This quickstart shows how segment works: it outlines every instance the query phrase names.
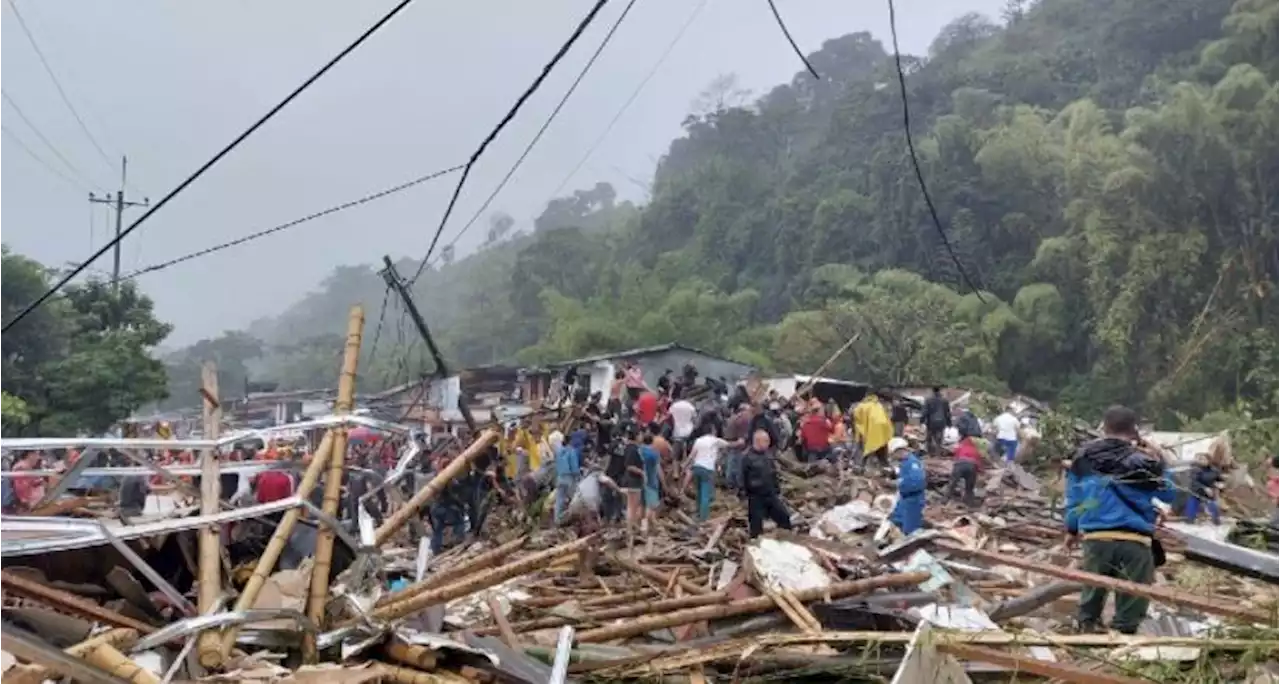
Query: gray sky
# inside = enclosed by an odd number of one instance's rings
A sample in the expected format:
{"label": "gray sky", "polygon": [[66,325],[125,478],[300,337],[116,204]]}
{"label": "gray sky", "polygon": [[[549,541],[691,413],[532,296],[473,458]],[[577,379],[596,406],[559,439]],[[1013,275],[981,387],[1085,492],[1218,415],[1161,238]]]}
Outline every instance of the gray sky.
{"label": "gray sky", "polygon": [[[493,126],[589,8],[592,0],[442,2],[419,0],[124,242],[121,269],[126,272],[277,224],[466,160],[482,136]],[[129,184],[155,201],[391,7],[393,0],[337,0],[58,1],[17,0],[20,11],[80,114],[109,156],[129,155]],[[420,256],[425,251],[457,177],[449,178],[140,279],[162,318],[177,326],[166,346],[184,345],[283,310],[339,264],[373,263],[383,254]],[[653,79],[565,191],[606,179],[628,198],[641,192],[628,177],[648,180],[694,98],[717,74],[732,73],[757,95],[790,78],[802,68],[776,27],[765,0],[710,0]],[[697,0],[640,0],[573,97],[491,209],[507,211],[526,227],[645,75],[697,4]],[[72,186],[35,163],[6,133],[3,139],[3,242],[49,265],[80,260],[109,237],[106,209],[98,204],[92,215],[83,182]],[[7,6],[2,23],[2,88],[89,183],[114,191],[119,181],[118,161],[109,166],[78,128]],[[510,167],[626,3],[614,0],[476,166],[443,239],[450,240]],[[839,35],[867,29],[890,47],[885,3],[842,0],[776,0],[793,35],[806,54]],[[921,53],[945,23],[970,10],[996,17],[1005,0],[897,0],[903,51]],[[53,167],[61,164],[6,102],[2,124]],[[484,236],[484,219],[458,243],[464,254]],[[110,272],[109,255],[94,266]]]}

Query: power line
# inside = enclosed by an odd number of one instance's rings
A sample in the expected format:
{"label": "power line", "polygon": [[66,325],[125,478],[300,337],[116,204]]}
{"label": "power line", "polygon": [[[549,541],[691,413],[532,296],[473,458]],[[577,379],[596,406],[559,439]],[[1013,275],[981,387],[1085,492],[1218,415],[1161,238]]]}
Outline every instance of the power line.
{"label": "power line", "polygon": [[593,143],[582,157],[551,194],[548,201],[555,198],[571,180],[607,137],[611,131],[648,83],[652,79],[691,25],[707,4],[708,0],[700,0],[699,4],[694,9],[674,37],[668,44],[659,58],[652,66],[645,77],[631,94],[614,116],[603,132]]}
{"label": "power line", "polygon": [[459,232],[459,236],[467,231],[479,218],[509,181],[531,152],[597,60],[635,4],[638,0],[630,0],[582,69],[549,116],[499,183]]}
{"label": "power line", "polygon": [[0,328],[0,333],[5,332],[28,315],[95,261],[110,250],[200,177],[279,112],[339,62],[358,47],[410,4],[414,0],[401,0],[382,17],[277,104],[247,129],[235,138],[167,194],[123,231],[71,271],[59,281]]}
{"label": "power line", "polygon": [[471,156],[465,167],[444,214],[425,255],[421,261],[413,277],[408,280],[411,287],[423,271],[442,234],[472,168],[488,146],[514,117],[522,106],[538,89],[555,67],[595,18],[608,0],[597,0],[587,14],[578,24],[570,36],[544,66],[541,72],[521,95],[492,131],[483,140]]}
{"label": "power line", "polygon": [[373,363],[375,358],[385,319],[388,301],[390,297],[391,289],[390,285],[387,285],[384,291],[384,296],[380,308],[379,316],[369,353],[369,362]]}
{"label": "power line", "polygon": [[13,0],[7,0],[8,5],[13,12],[23,32],[33,48],[45,71],[53,83],[63,102],[74,118],[85,135],[108,167],[114,169],[114,164],[88,128],[83,119],[74,106],[54,72]]}
{"label": "power line", "polygon": [[943,227],[932,199],[929,193],[912,137],[910,113],[906,81],[900,53],[896,24],[896,12],[893,0],[887,0],[892,43],[894,51],[894,61],[901,97],[904,133],[913,169],[934,225],[950,258],[955,264],[961,277],[980,302],[987,303],[979,288],[969,276],[959,259]]}
{"label": "power line", "polygon": [[781,16],[775,4],[774,0],[766,0],[776,21],[784,36],[797,56],[802,62],[814,79],[820,80],[820,76],[796,43]]}
{"label": "power line", "polygon": [[91,187],[100,187],[95,183],[86,179],[87,175],[67,159],[59,150],[41,131],[27,115],[12,97],[5,91],[0,90],[0,97],[11,106],[21,119],[35,134],[51,153],[65,165],[80,182]]}
{"label": "power line", "polygon": [[141,275],[158,271],[277,233],[299,225],[355,207],[409,189],[425,182],[464,168],[462,164],[428,174],[357,199],[345,202],[264,230],[143,268],[128,275],[124,279],[131,279]]}
{"label": "power line", "polygon": [[84,192],[90,192],[89,188],[84,185],[81,181],[74,180],[63,172],[57,169],[38,155],[15,133],[7,127],[0,126],[3,134],[9,136],[10,140],[14,143],[36,162],[50,173],[54,175],[75,189]]}

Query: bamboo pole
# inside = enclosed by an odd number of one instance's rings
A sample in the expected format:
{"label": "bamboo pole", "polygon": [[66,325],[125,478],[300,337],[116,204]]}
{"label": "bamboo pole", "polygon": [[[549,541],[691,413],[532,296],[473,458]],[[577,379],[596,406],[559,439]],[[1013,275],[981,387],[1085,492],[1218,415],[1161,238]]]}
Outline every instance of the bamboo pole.
{"label": "bamboo pole", "polygon": [[383,596],[375,603],[375,607],[381,607],[409,599],[429,589],[438,587],[458,578],[493,566],[524,546],[528,539],[528,534],[518,538],[436,573],[397,592]]}
{"label": "bamboo pole", "polygon": [[395,511],[375,532],[375,543],[380,546],[393,536],[410,518],[418,514],[419,510],[430,502],[455,478],[468,470],[472,462],[494,443],[499,438],[495,430],[486,430],[465,450],[455,458],[443,469],[422,489],[415,493],[405,505]]}
{"label": "bamboo pole", "polygon": [[[713,605],[652,615],[583,632],[578,637],[580,643],[596,643],[643,634],[654,630],[708,620],[770,611],[778,606],[767,596],[760,596],[721,605]],[[925,572],[914,572],[879,576],[863,580],[835,584],[827,587],[804,590],[795,593],[798,601],[807,602],[822,599],[837,599],[870,592],[880,588],[912,585],[925,581],[930,576]]]}
{"label": "bamboo pole", "polygon": [[[198,533],[198,608],[201,615],[210,614],[215,608],[221,589],[221,550],[219,526],[206,524]],[[222,413],[220,405],[216,363],[207,360],[202,367],[203,436],[207,439],[215,439],[219,436]],[[201,515],[211,515],[220,512],[220,469],[216,451],[210,448],[201,453]],[[198,660],[202,667],[215,668],[221,664],[220,639],[217,631],[209,630],[199,634],[197,645]]]}
{"label": "bamboo pole", "polygon": [[[364,317],[362,306],[357,305],[351,308],[334,412],[339,417],[350,413],[353,407]],[[318,626],[323,628],[325,608],[328,599],[335,533],[327,526],[320,526],[315,547],[315,560],[312,571],[306,615]],[[335,429],[334,444],[329,460],[329,470],[325,484],[322,511],[328,515],[336,517],[340,503],[343,470],[347,446],[347,427]],[[302,647],[304,662],[311,664],[318,662],[315,633],[305,632]]]}
{"label": "bamboo pole", "polygon": [[102,643],[84,655],[84,660],[112,674],[135,684],[160,684],[160,678],[130,659],[110,644]]}
{"label": "bamboo pole", "polygon": [[[464,579],[456,583],[423,592],[409,599],[375,609],[371,614],[372,619],[387,621],[399,619],[415,613],[429,606],[439,604],[495,586],[503,582],[544,568],[597,542],[596,535],[590,535],[569,543],[538,552],[503,566],[488,570]],[[355,624],[356,620],[349,620],[339,626]]]}
{"label": "bamboo pole", "polygon": [[[621,557],[616,554],[609,554],[607,557],[610,563],[630,572],[644,576],[665,586],[672,578],[664,573],[631,560]],[[697,595],[705,595],[713,593],[705,587],[679,577],[677,582],[684,590]]]}
{"label": "bamboo pole", "polygon": [[408,643],[394,639],[384,645],[383,650],[386,655],[396,662],[422,670],[434,670],[438,660],[438,654],[433,650],[420,645]]}
{"label": "bamboo pole", "polygon": [[[576,624],[603,623],[610,620],[662,613],[691,608],[727,603],[732,600],[729,595],[722,593],[709,594],[660,600],[644,600],[586,613],[580,616],[572,618],[552,615],[512,624],[513,631],[519,633],[554,628],[568,624]],[[477,634],[492,635],[498,633],[494,627],[477,630]]]}
{"label": "bamboo pole", "polygon": [[[116,647],[124,646],[137,640],[138,634],[137,630],[126,628],[113,628],[64,649],[64,654],[83,659],[90,651],[104,644]],[[59,676],[45,666],[33,665],[20,671],[11,671],[5,675],[4,680],[5,684],[39,684],[48,679],[55,679]]]}
{"label": "bamboo pole", "polygon": [[24,597],[40,601],[58,608],[111,625],[133,629],[143,634],[149,634],[156,631],[156,627],[102,607],[92,602],[64,591],[35,582],[0,569],[0,581],[5,589]]}
{"label": "bamboo pole", "polygon": [[[263,553],[254,567],[253,572],[232,611],[240,612],[252,609],[268,576],[275,566],[282,552],[287,539],[291,536],[294,528],[301,515],[301,508],[292,508],[286,512]],[[318,481],[321,472],[326,465],[334,447],[334,430],[326,433],[315,453],[298,486],[296,496],[301,499],[306,499]],[[231,626],[224,631],[221,647],[221,653],[224,660],[229,655],[239,631],[239,626]]]}

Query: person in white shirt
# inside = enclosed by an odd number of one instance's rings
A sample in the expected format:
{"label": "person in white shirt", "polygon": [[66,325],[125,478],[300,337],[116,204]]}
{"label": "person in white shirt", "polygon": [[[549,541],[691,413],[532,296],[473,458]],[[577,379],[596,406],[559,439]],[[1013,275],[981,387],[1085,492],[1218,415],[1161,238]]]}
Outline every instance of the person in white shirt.
{"label": "person in white shirt", "polygon": [[671,404],[668,410],[672,425],[671,439],[673,450],[673,462],[677,463],[681,462],[688,451],[688,444],[696,425],[698,413],[696,407],[690,402],[681,396]]}
{"label": "person in white shirt", "polygon": [[695,439],[690,453],[691,467],[687,473],[684,484],[687,488],[690,479],[696,480],[697,486],[698,520],[703,522],[709,518],[711,503],[714,497],[715,479],[720,452],[730,444],[710,431]]}
{"label": "person in white shirt", "polygon": [[1007,464],[1013,462],[1017,452],[1020,426],[1018,419],[1007,409],[995,418],[993,423],[996,433],[996,443]]}

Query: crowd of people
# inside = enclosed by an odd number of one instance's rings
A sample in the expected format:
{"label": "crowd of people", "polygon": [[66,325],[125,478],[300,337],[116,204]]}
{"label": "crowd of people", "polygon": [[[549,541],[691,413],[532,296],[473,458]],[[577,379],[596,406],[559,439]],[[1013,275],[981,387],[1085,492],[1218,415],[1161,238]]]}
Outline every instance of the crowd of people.
{"label": "crowd of people", "polygon": [[[927,486],[925,459],[949,459],[952,473],[942,499],[979,507],[976,482],[986,464],[1014,462],[1034,433],[1009,406],[985,423],[965,407],[953,407],[938,387],[919,405],[917,426],[915,406],[887,393],[868,392],[850,406],[820,401],[803,392],[794,397],[703,377],[691,366],[663,374],[651,388],[638,364],[619,369],[607,397],[578,386],[576,373],[569,376],[565,396],[573,399],[541,419],[536,414],[505,425],[500,439],[444,485],[428,507],[424,522],[430,529],[432,551],[480,535],[496,502],[533,519],[549,514],[548,523],[590,532],[609,525],[625,529],[630,540],[649,536],[658,520],[692,491],[698,523],[709,520],[718,495],[736,497],[730,509],[744,515],[750,538],[761,535],[767,522],[790,530],[794,519],[781,490],[778,471],[782,454],[800,464],[827,463],[837,471],[858,473],[894,484],[898,498],[889,520],[906,536],[926,526]],[[1118,405],[1104,412],[1101,437],[1087,442],[1062,465],[1065,485],[1064,531],[1068,543],[1080,545],[1085,571],[1148,584],[1165,558],[1156,531],[1177,493],[1164,453],[1139,437],[1137,414]],[[401,438],[389,436],[350,441],[345,458],[342,518],[354,520],[362,508],[379,523],[389,510],[386,476],[411,438],[425,455],[398,485],[408,497],[459,458],[469,443],[468,434],[432,441],[422,432]],[[243,477],[230,472],[221,483],[224,498],[234,505],[275,502],[295,495],[302,468],[313,457],[305,439],[292,442],[245,443],[226,456],[229,461],[290,461],[297,465]],[[1229,456],[1217,450],[1196,458],[1182,516],[1193,521],[1204,511],[1216,525],[1221,515],[1218,500],[1231,464]],[[150,490],[165,487],[164,478],[129,477],[119,482],[81,477],[67,489],[73,492],[118,488],[122,510],[131,507]],[[35,474],[5,478],[5,512],[31,512],[45,497],[49,479]],[[80,452],[72,451],[25,451],[5,467],[18,471],[65,470],[78,462]],[[1111,629],[1132,634],[1146,615],[1147,600],[1118,593]],[[1082,592],[1078,618],[1081,630],[1100,630],[1107,590],[1089,586]],[[149,456],[163,466],[197,462],[191,451],[157,450]],[[100,465],[131,465],[121,453],[110,450],[96,453]],[[1276,497],[1278,463],[1273,461],[1270,489]],[[318,506],[323,489],[316,486],[310,496]]]}

